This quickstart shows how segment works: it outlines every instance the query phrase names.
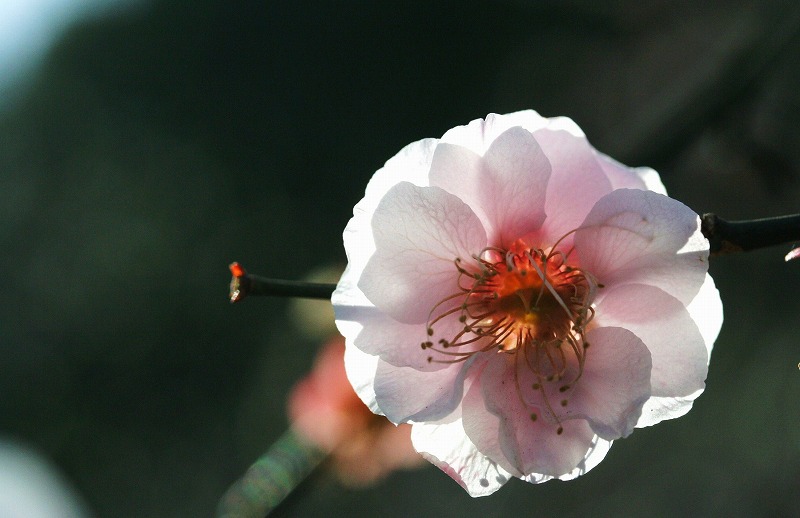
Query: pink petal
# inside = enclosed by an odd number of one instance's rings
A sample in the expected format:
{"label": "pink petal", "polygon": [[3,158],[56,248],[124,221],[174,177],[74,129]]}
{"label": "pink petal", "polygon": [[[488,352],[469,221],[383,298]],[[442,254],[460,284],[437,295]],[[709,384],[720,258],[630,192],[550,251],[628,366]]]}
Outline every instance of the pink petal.
{"label": "pink petal", "polygon": [[614,326],[624,328],[632,332],[644,342],[652,358],[652,375],[650,379],[653,396],[687,396],[704,387],[708,369],[708,354],[704,340],[694,320],[681,302],[658,288],[639,284],[628,284],[602,290],[602,298],[597,302],[595,323],[600,326]]}
{"label": "pink petal", "polygon": [[462,415],[466,406],[469,416],[464,423],[464,431],[476,445],[480,444],[480,452],[487,456],[508,472],[517,477],[521,477],[526,474],[505,456],[500,441],[501,417],[486,411],[486,404],[478,381],[487,365],[498,359],[492,358],[491,353],[485,356],[486,361],[470,373],[471,382],[465,390],[465,394],[462,403]]}
{"label": "pink petal", "polygon": [[556,477],[571,473],[584,458],[592,443],[595,435],[586,421],[580,419],[565,421],[560,425],[563,429],[561,434],[556,433],[559,425],[546,421],[540,414],[534,422],[530,416],[536,410],[525,403],[515,380],[514,355],[498,354],[492,357],[477,382],[469,388],[463,402],[464,430],[480,452],[492,452],[487,454],[507,471],[524,475],[537,474]]}
{"label": "pink petal", "polygon": [[538,229],[545,219],[545,195],[550,172],[550,165],[532,134],[519,126],[507,130],[493,141],[483,157],[464,147],[443,143],[438,146],[433,156],[430,175],[431,185],[438,186],[455,195],[470,206],[484,224],[487,231],[489,244],[495,246],[509,246],[518,238]]}
{"label": "pink petal", "polygon": [[609,287],[614,284],[641,283],[658,287],[685,303],[691,302],[706,278],[709,242],[701,234],[699,217],[682,203],[651,191],[619,189],[601,198],[587,216],[580,230],[576,232],[575,243],[581,267],[595,275],[599,282]]}
{"label": "pink petal", "polygon": [[587,334],[587,342],[592,344],[586,353],[585,367],[582,376],[564,396],[568,402],[564,415],[568,418],[584,418],[588,420],[594,432],[604,439],[611,440],[629,435],[633,430],[640,415],[642,406],[650,395],[651,360],[649,351],[638,337],[626,329],[609,327],[593,328]]}
{"label": "pink petal", "polygon": [[[535,132],[534,136],[541,146],[552,167],[552,172],[548,186],[545,210],[547,218],[539,234],[536,245],[545,247],[553,244],[566,234],[580,226],[589,211],[600,198],[612,191],[612,186],[599,164],[594,150],[582,134],[578,136],[566,130],[554,130],[547,128]],[[568,249],[573,238],[571,234],[562,243],[564,249]]]}
{"label": "pink petal", "polygon": [[405,323],[424,323],[435,305],[443,299],[458,291],[458,275],[454,262],[456,258],[468,259],[486,246],[486,235],[480,222],[471,209],[456,197],[436,187],[420,187],[403,182],[390,189],[376,208],[372,220],[372,226],[376,249],[363,271],[358,285],[370,302],[395,319]]}

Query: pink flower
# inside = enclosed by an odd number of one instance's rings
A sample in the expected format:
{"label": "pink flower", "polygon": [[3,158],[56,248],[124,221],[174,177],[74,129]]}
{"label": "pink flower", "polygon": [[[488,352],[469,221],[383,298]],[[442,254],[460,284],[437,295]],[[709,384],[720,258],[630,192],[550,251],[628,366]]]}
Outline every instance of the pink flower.
{"label": "pink flower", "polygon": [[350,486],[361,486],[373,483],[396,469],[417,467],[421,460],[413,449],[410,439],[410,429],[408,425],[396,426],[374,415],[357,397],[347,379],[344,368],[344,338],[336,337],[328,342],[319,353],[312,372],[295,386],[289,398],[288,407],[293,429],[329,455],[330,467],[341,482]]}
{"label": "pink flower", "polygon": [[719,294],[707,273],[708,243],[701,234],[699,217],[682,203],[668,198],[656,172],[646,168],[629,169],[593,149],[575,123],[566,118],[547,119],[528,111],[488,117],[448,131],[440,140],[426,139],[407,146],[373,176],[343,235],[349,263],[333,297],[338,327],[347,340],[345,361],[349,379],[366,405],[396,423],[411,423],[414,447],[476,497],[494,492],[512,476],[536,483],[554,478],[572,479],[586,472],[603,459],[613,440],[629,435],[632,430],[685,414],[704,388],[710,352],[723,318]]}

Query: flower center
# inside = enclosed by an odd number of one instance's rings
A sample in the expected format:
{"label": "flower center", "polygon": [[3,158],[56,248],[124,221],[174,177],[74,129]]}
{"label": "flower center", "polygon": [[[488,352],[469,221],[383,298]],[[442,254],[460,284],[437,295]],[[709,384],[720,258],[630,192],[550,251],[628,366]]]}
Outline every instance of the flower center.
{"label": "flower center", "polygon": [[[513,355],[517,391],[525,404],[532,399],[543,402],[548,414],[561,423],[550,401],[556,396],[564,407],[569,402],[561,396],[570,390],[581,377],[589,343],[584,340],[586,328],[594,316],[592,305],[597,289],[601,286],[590,272],[568,265],[568,255],[553,248],[548,250],[529,248],[519,242],[507,250],[490,247],[473,257],[476,266],[469,268],[460,257],[454,261],[458,274],[459,291],[443,299],[431,311],[427,326],[428,340],[421,344],[423,350],[429,351],[428,362],[453,363],[464,361],[476,354],[494,350]],[[463,326],[451,336],[437,339],[436,325],[455,317]],[[522,378],[534,381],[529,387],[543,397],[526,397],[520,383]]]}

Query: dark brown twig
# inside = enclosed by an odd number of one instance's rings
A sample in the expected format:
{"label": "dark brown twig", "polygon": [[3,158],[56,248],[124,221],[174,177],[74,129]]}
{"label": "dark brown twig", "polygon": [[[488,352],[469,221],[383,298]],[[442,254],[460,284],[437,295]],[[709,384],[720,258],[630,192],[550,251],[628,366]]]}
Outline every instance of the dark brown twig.
{"label": "dark brown twig", "polygon": [[[800,241],[800,214],[753,220],[735,221],[727,221],[712,213],[707,213],[702,216],[701,225],[701,230],[704,236],[709,240],[711,256],[747,251],[793,242]],[[787,260],[792,258],[787,255]]]}

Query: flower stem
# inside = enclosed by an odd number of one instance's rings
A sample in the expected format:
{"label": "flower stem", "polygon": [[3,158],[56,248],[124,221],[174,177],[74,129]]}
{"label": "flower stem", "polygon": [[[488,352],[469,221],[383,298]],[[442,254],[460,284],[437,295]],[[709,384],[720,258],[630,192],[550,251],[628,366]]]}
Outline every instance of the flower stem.
{"label": "flower stem", "polygon": [[247,296],[277,296],[322,299],[330,299],[337,285],[326,283],[316,283],[265,278],[247,273],[238,263],[234,262],[229,267],[232,274],[229,295],[231,303],[239,302]]}
{"label": "flower stem", "polygon": [[710,241],[710,251],[712,256],[752,250],[796,241],[800,241],[800,214],[752,220],[734,221],[728,221],[721,218],[712,213],[707,213],[702,216],[701,227],[702,234]]}
{"label": "flower stem", "polygon": [[[701,232],[709,240],[711,256],[716,256],[768,247],[787,243],[800,241],[800,214],[782,216],[751,220],[729,221],[719,217],[713,213],[705,213],[701,219]],[[278,296],[323,299],[330,299],[337,285],[329,283],[316,283],[266,278],[248,273],[235,261],[229,266],[232,276],[229,295],[231,303],[238,302],[248,296]],[[800,258],[800,251],[795,253],[791,252],[786,256],[786,260]]]}
{"label": "flower stem", "polygon": [[263,518],[273,510],[317,467],[326,455],[309,443],[290,428],[255,463],[251,465],[242,477],[229,488],[220,500],[217,509],[217,518]]}

